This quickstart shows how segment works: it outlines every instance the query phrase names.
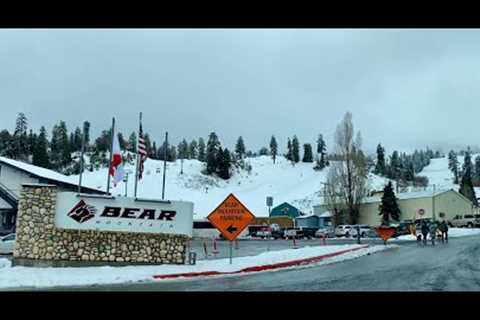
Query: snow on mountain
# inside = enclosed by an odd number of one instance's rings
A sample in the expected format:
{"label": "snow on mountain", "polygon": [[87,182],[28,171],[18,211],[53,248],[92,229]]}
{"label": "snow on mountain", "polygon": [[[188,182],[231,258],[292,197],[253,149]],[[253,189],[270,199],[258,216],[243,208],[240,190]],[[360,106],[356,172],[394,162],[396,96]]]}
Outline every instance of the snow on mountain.
{"label": "snow on mountain", "polygon": [[[448,167],[448,157],[443,157],[445,158],[432,159],[430,164],[421,171],[418,175],[426,176],[429,180],[429,188],[432,188],[434,184],[436,189],[453,189],[457,191],[459,190],[459,185],[454,185],[454,179],[453,174]],[[458,161],[460,168],[463,166],[464,160],[464,156],[457,156]],[[480,154],[472,154],[471,156],[473,165],[474,164],[475,158],[480,155]],[[477,196],[480,195],[480,187],[475,187],[475,192]]]}
{"label": "snow on mountain", "polygon": [[[312,206],[321,202],[320,192],[323,188],[322,182],[326,181],[327,168],[321,171],[314,171],[312,163],[298,163],[293,166],[289,161],[282,157],[278,157],[274,165],[270,157],[266,156],[245,159],[253,166],[250,173],[244,170],[237,170],[228,181],[201,174],[204,164],[196,160],[184,160],[183,167],[184,174],[180,174],[181,168],[181,161],[167,162],[165,199],[190,201],[194,202],[194,219],[203,219],[220,204],[230,193],[234,193],[243,204],[257,216],[267,216],[266,196],[273,196],[275,206],[285,202],[289,202],[307,214],[313,212]],[[162,199],[163,161],[148,159],[145,163],[145,171],[144,178],[138,184],[137,197]],[[83,182],[106,190],[107,169],[103,168],[97,171],[84,173]],[[134,165],[126,165],[125,169],[131,172],[128,178],[127,192],[128,196],[134,196]],[[377,189],[382,189],[387,180],[371,174],[369,178],[370,184]],[[110,190],[113,195],[125,196],[125,183],[121,183]],[[78,176],[71,176],[72,181],[78,181]]]}

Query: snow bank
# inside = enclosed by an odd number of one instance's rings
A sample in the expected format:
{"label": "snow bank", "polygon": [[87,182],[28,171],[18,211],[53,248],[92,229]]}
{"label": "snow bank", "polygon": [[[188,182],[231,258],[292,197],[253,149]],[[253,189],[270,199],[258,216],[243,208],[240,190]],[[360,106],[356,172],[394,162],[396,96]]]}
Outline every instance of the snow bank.
{"label": "snow bank", "polygon": [[[112,267],[108,266],[100,267],[60,268],[4,267],[0,269],[0,288],[33,287],[75,286],[101,284],[115,284],[133,282],[143,282],[154,281],[152,275],[211,271],[232,272],[255,266],[279,263],[294,260],[308,258],[361,247],[361,245],[336,245],[320,247],[306,247],[298,249],[289,249],[262,253],[261,255],[234,258],[233,263],[229,265],[229,259],[207,260],[197,261],[196,265],[127,266],[123,267]],[[380,245],[361,249],[323,260],[315,265],[337,262],[355,258],[393,247]]]}
{"label": "snow bank", "polygon": [[9,260],[5,258],[0,258],[0,268],[10,267],[11,265],[11,264],[10,260]]}

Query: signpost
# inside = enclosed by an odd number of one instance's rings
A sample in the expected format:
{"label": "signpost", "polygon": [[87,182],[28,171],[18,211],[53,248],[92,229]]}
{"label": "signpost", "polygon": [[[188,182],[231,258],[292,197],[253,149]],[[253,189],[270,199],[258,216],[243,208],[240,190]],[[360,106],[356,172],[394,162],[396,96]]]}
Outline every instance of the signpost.
{"label": "signpost", "polygon": [[232,248],[233,242],[245,228],[255,217],[233,194],[230,194],[218,207],[209,214],[207,218],[222,234],[226,239],[230,241],[230,265],[232,262]]}
{"label": "signpost", "polygon": [[267,239],[267,251],[269,251],[270,247],[270,237],[272,232],[271,227],[270,221],[271,207],[273,204],[273,197],[269,196],[267,196],[266,199],[266,204],[268,208],[268,229],[269,233]]}

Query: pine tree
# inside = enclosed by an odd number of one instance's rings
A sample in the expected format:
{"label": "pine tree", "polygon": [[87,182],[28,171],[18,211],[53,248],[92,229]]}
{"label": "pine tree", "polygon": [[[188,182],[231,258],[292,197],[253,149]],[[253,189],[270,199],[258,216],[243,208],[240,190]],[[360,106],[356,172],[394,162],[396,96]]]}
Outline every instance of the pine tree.
{"label": "pine tree", "polygon": [[477,156],[475,159],[475,171],[474,178],[478,183],[480,180],[480,156]]}
{"label": "pine tree", "polygon": [[38,136],[36,143],[34,147],[32,161],[33,165],[39,166],[45,168],[50,168],[50,165],[47,148],[48,150],[48,141],[46,135],[46,131],[44,127],[42,126],[40,130],[40,134]]}
{"label": "pine tree", "polygon": [[5,129],[0,132],[0,155],[6,155],[6,151],[7,152],[9,147],[11,144],[11,140],[12,138],[8,130]]}
{"label": "pine tree", "polygon": [[13,136],[13,144],[14,150],[13,148],[14,159],[26,160],[28,155],[28,151],[27,124],[27,119],[24,113],[20,112],[17,117],[16,122],[15,130]]}
{"label": "pine tree", "polygon": [[272,135],[270,142],[270,152],[272,156],[273,162],[275,165],[275,161],[277,156],[278,147],[277,142],[274,136]]}
{"label": "pine tree", "polygon": [[[90,122],[86,121],[84,121],[83,126],[85,134],[85,150],[88,150],[88,147],[90,143]],[[80,139],[80,143],[81,145],[81,141]]]}
{"label": "pine tree", "polygon": [[206,170],[207,174],[212,174],[216,172],[218,167],[217,160],[217,154],[219,149],[221,145],[217,136],[215,132],[211,132],[213,133],[210,133],[209,138],[207,143],[206,158],[207,165]]}
{"label": "pine tree", "polygon": [[459,177],[458,164],[459,166],[457,155],[453,150],[451,150],[448,155],[448,161],[449,159],[448,166],[448,167],[452,172],[454,176],[454,183],[457,184],[459,183]]}
{"label": "pine tree", "polygon": [[388,173],[389,173],[388,177],[395,180],[399,178],[400,177],[400,173],[399,169],[400,163],[398,152],[398,151],[395,150],[390,158],[390,163]]}
{"label": "pine tree", "polygon": [[157,149],[156,143],[154,140],[152,147],[152,153],[151,158],[153,159],[157,159],[157,154],[158,150]]}
{"label": "pine tree", "polygon": [[385,175],[386,171],[385,156],[385,151],[381,144],[378,144],[377,149],[377,160],[376,165],[374,171],[375,174],[384,175]]}
{"label": "pine tree", "polygon": [[122,133],[120,132],[118,132],[117,135],[118,140],[120,149],[122,150],[126,150],[127,148],[127,141],[125,141],[125,140]]}
{"label": "pine tree", "polygon": [[206,160],[205,147],[205,143],[202,137],[199,138],[198,147],[198,160],[202,162],[205,162]]}
{"label": "pine tree", "polygon": [[224,151],[221,146],[218,149],[216,157],[217,159],[218,170],[217,172],[219,177],[226,180],[230,178],[230,172],[229,172],[231,164],[231,159],[229,150],[226,147]]}
{"label": "pine tree", "polygon": [[128,151],[133,152],[131,153],[136,153],[137,151],[137,137],[135,132],[132,132],[129,137],[128,142]]}
{"label": "pine tree", "polygon": [[177,148],[178,154],[178,158],[181,159],[187,159],[189,158],[188,149],[188,144],[186,140],[184,139],[180,142]]}
{"label": "pine tree", "polygon": [[292,140],[292,152],[293,160],[296,164],[297,163],[300,161],[299,151],[299,142],[297,137],[295,135]]}
{"label": "pine tree", "polygon": [[190,143],[188,147],[189,153],[191,159],[196,159],[198,158],[198,154],[197,150],[198,146],[197,142],[194,138]]}
{"label": "pine tree", "polygon": [[242,137],[240,136],[236,142],[235,151],[239,159],[242,159],[245,155],[245,151],[246,153],[244,142]]}
{"label": "pine tree", "polygon": [[176,147],[172,145],[173,146],[170,146],[167,158],[167,161],[169,161],[173,162],[177,160],[177,156]]}
{"label": "pine tree", "polygon": [[71,156],[71,149],[66,124],[64,121],[60,121],[59,129],[60,133],[61,143],[61,163],[63,167],[68,166],[71,162],[72,161]]}
{"label": "pine tree", "polygon": [[311,144],[304,144],[304,155],[302,161],[303,162],[313,162],[313,155],[312,148]]}
{"label": "pine tree", "polygon": [[290,138],[288,138],[287,145],[287,151],[288,149],[286,156],[285,155],[286,159],[287,159],[291,161],[293,160],[293,153],[292,144]]}
{"label": "pine tree", "polygon": [[266,147],[262,147],[259,151],[259,155],[262,156],[267,156],[269,151],[268,150]]}
{"label": "pine tree", "polygon": [[327,166],[326,153],[326,145],[322,134],[320,134],[317,140],[317,153],[319,156],[317,163],[318,168],[321,169],[325,168]]}
{"label": "pine tree", "polygon": [[27,145],[27,154],[29,155],[33,155],[33,151],[36,143],[37,135],[33,133],[33,131],[31,128],[28,136]]}
{"label": "pine tree", "polygon": [[473,166],[471,160],[470,151],[470,147],[465,153],[463,167],[462,170],[462,176],[459,193],[460,193],[472,201],[475,206],[478,206],[478,202],[475,193],[472,180],[472,170]]}
{"label": "pine tree", "polygon": [[151,157],[152,155],[152,146],[150,137],[148,133],[145,133],[144,138],[145,143],[145,147],[147,154],[148,157]]}
{"label": "pine tree", "polygon": [[391,181],[385,186],[384,190],[381,203],[379,207],[380,214],[382,217],[382,225],[389,225],[391,220],[398,221],[400,216],[400,212]]}
{"label": "pine tree", "polygon": [[72,143],[73,147],[73,151],[81,151],[82,143],[82,131],[78,126],[75,130],[73,137]]}

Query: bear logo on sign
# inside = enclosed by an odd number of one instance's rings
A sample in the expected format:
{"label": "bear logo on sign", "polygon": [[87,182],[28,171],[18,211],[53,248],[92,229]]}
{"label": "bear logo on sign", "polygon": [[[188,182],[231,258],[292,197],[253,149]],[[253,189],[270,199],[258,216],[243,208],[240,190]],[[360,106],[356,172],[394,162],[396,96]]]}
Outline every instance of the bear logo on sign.
{"label": "bear logo on sign", "polygon": [[80,200],[77,204],[68,214],[69,218],[70,217],[79,223],[82,223],[89,220],[95,216],[96,211],[97,211],[95,207],[87,204],[82,200]]}

